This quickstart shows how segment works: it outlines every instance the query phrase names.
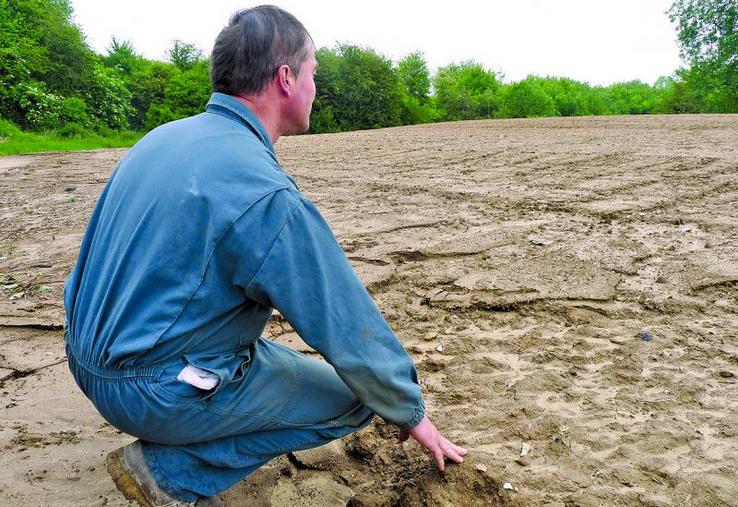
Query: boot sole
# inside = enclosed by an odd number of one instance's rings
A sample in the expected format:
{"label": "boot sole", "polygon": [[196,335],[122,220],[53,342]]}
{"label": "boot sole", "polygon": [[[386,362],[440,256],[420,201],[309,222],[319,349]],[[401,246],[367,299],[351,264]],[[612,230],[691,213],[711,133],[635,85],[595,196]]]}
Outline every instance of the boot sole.
{"label": "boot sole", "polygon": [[122,448],[109,453],[106,459],[106,468],[113,480],[117,488],[127,500],[138,503],[142,507],[155,507],[146,497],[131,474],[126,469],[124,465],[123,449]]}

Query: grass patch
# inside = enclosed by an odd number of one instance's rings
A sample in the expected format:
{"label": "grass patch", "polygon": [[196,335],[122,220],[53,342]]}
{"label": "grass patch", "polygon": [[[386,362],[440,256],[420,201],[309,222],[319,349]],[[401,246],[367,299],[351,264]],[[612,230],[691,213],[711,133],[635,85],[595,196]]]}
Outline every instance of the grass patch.
{"label": "grass patch", "polygon": [[111,148],[130,147],[138,141],[144,134],[143,132],[113,132],[106,137],[95,133],[87,132],[83,135],[71,137],[65,137],[53,132],[25,132],[20,130],[13,132],[0,132],[0,156],[27,153],[87,150],[102,148]]}

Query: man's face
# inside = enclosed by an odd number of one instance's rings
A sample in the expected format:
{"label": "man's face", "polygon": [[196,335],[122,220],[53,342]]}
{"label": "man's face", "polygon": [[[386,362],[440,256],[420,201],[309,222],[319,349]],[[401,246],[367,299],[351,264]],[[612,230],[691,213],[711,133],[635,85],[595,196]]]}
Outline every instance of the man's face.
{"label": "man's face", "polygon": [[303,61],[298,75],[295,81],[295,91],[290,100],[287,106],[286,114],[289,125],[289,131],[285,133],[292,134],[306,132],[309,128],[309,119],[316,92],[314,77],[317,68],[317,64],[314,47],[309,46],[307,58]]}

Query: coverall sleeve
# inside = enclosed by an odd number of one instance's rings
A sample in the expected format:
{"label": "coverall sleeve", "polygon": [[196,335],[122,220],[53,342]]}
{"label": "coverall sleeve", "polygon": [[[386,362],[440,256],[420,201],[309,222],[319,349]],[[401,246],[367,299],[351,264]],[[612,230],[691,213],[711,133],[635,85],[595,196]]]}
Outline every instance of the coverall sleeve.
{"label": "coverall sleeve", "polygon": [[352,391],[364,404],[385,420],[405,428],[412,428],[423,419],[425,409],[413,362],[375,305],[373,300],[355,273],[327,223],[312,203],[298,192],[288,191],[295,204],[259,267],[244,290],[247,297],[277,309],[287,320],[306,343],[322,354]]}

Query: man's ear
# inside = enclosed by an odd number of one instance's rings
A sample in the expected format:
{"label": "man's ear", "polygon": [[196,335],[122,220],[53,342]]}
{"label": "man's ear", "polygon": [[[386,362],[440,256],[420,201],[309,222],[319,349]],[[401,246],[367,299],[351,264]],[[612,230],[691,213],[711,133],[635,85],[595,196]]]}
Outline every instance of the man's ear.
{"label": "man's ear", "polygon": [[294,80],[291,75],[291,71],[289,66],[285,64],[279,67],[275,78],[277,81],[278,88],[282,91],[282,93],[289,97],[291,96],[294,90]]}

